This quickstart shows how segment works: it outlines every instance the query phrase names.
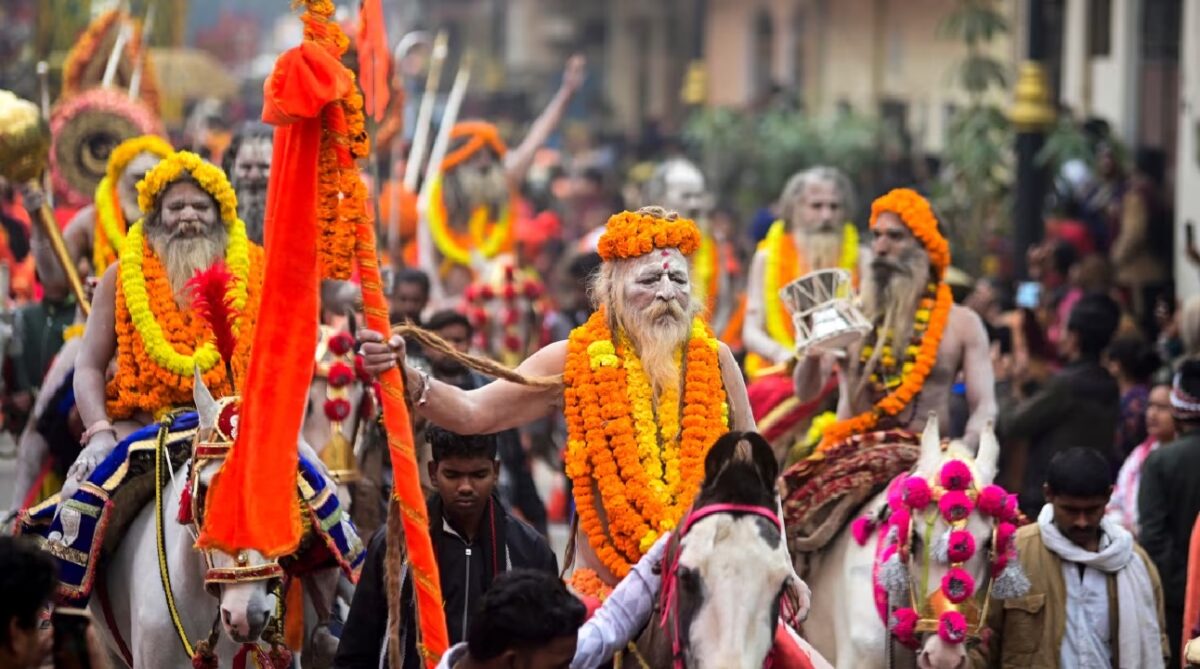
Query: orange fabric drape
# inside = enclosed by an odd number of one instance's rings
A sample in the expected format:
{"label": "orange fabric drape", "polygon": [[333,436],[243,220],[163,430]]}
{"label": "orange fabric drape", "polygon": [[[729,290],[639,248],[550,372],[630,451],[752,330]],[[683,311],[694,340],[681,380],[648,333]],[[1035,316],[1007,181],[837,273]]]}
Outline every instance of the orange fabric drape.
{"label": "orange fabric drape", "polygon": [[1197,627],[1200,627],[1200,514],[1194,524],[1189,546],[1186,590],[1182,640],[1186,644],[1193,636]]}
{"label": "orange fabric drape", "polygon": [[363,0],[360,10],[356,48],[358,52],[359,76],[363,90],[366,114],[373,117],[377,123],[382,121],[388,106],[390,91],[388,78],[389,66],[388,44],[383,15],[382,0]]}
{"label": "orange fabric drape", "polygon": [[300,432],[318,337],[317,202],[317,162],[322,130],[321,113],[325,105],[346,95],[353,83],[342,64],[319,45],[305,42],[281,55],[265,85],[263,120],[276,125],[266,218],[266,268],[253,348],[243,399],[237,438],[229,457],[208,493],[208,518],[199,544],[232,552],[251,548],[271,557],[289,554],[297,548],[302,530],[295,488],[298,462],[297,437]]}

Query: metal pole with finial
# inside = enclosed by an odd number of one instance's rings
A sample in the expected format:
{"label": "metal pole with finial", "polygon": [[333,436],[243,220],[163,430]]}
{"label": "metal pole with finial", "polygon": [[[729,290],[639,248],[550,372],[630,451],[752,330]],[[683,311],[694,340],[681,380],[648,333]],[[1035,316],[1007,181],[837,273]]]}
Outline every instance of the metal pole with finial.
{"label": "metal pole with finial", "polygon": [[[37,63],[36,69],[39,82],[40,106],[42,118],[49,124],[51,118],[49,73],[49,65],[47,61],[42,60]],[[42,188],[49,206],[53,209],[55,205],[50,173],[47,169],[42,176]]]}
{"label": "metal pole with finial", "polygon": [[118,8],[120,26],[111,52],[107,61],[101,84],[102,88],[109,88],[113,86],[120,60],[126,45],[132,37],[132,29],[127,17],[127,4],[123,1]]}
{"label": "metal pole with finial", "polygon": [[155,0],[149,0],[142,28],[139,48],[137,52],[138,56],[131,77],[129,91],[129,98],[138,99],[145,62],[148,57],[149,42],[155,22],[157,5]]}

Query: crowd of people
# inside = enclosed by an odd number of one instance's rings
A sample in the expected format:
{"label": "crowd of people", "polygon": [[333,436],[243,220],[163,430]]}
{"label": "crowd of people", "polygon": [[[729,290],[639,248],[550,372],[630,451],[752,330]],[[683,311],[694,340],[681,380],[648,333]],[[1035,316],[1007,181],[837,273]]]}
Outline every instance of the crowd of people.
{"label": "crowd of people", "polygon": [[[1162,198],[1162,159],[1143,151],[1127,166],[1101,123],[1086,126],[1096,159],[1061,167],[1043,242],[1028,250],[1028,277],[972,276],[955,265],[950,230],[919,183],[874,193],[860,215],[851,179],[831,165],[792,174],[776,200],[742,216],[722,204],[684,150],[670,141],[623,162],[581,140],[560,153],[543,150],[587,74],[582,58],[572,58],[551,101],[512,150],[491,123],[458,121],[417,192],[405,190],[406,154],[371,153],[354,129],[365,121],[353,86],[332,86],[331,113],[311,117],[310,93],[285,86],[304,49],[281,56],[263,119],[240,125],[227,147],[182,150],[155,132],[127,137],[112,147],[90,205],[58,208],[59,225],[37,225],[48,201],[39,185],[0,183],[1,271],[7,275],[3,416],[17,475],[4,526],[21,537],[0,539],[0,668],[80,665],[214,666],[227,655],[282,669],[302,652],[305,666],[414,668],[659,666],[720,667],[877,666],[907,648],[921,667],[1183,667],[1200,661],[1200,298],[1180,302],[1171,287],[1171,216]],[[205,557],[198,601],[112,579],[138,531],[154,538],[162,587],[171,594],[171,536]],[[72,640],[64,617],[50,637],[51,603],[103,611]],[[285,468],[279,503],[230,486],[268,481]],[[397,404],[410,410],[412,443],[387,421]],[[310,55],[306,64],[340,81],[342,64]],[[320,634],[284,609],[316,609]],[[238,430],[264,438],[248,456]],[[221,588],[263,589],[228,602]]]}

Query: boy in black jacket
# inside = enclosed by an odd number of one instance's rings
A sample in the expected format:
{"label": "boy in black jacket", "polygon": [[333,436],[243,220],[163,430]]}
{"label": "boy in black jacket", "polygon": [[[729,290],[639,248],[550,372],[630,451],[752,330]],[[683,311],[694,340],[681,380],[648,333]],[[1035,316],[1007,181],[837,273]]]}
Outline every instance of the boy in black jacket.
{"label": "boy in black jacket", "polygon": [[[433,455],[428,471],[437,493],[428,502],[430,532],[438,561],[444,606],[451,643],[462,641],[477,603],[497,575],[516,568],[536,569],[557,576],[557,561],[545,539],[526,523],[508,514],[493,493],[498,479],[497,445],[493,435],[461,436],[431,425],[425,434]],[[334,666],[339,669],[381,666],[388,618],[384,584],[385,530],[382,526],[370,540],[367,557],[342,634]],[[412,581],[405,566],[402,582],[404,669],[422,666],[417,653]]]}

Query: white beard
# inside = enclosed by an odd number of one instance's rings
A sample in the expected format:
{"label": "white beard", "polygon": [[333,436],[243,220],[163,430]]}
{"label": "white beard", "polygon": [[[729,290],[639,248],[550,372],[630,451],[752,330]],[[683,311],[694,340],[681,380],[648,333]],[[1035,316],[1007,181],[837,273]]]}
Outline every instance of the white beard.
{"label": "white beard", "polygon": [[[929,278],[928,256],[921,253],[903,262],[907,271],[893,271],[881,278],[873,270],[863,284],[862,301],[862,312],[875,328],[878,343],[883,343],[884,333],[892,332],[891,346],[896,356],[902,356],[911,339],[915,314]],[[855,394],[859,393],[865,388],[868,378],[874,371],[881,357],[883,346],[876,345],[871,356],[864,364]]]}
{"label": "white beard", "polygon": [[657,397],[668,387],[678,387],[680,380],[680,370],[675,361],[675,353],[687,342],[696,305],[685,308],[677,302],[656,301],[650,308],[642,310],[626,309],[621,304],[618,308],[620,326],[624,329],[635,349],[644,370],[651,383]]}
{"label": "white beard", "polygon": [[840,232],[836,231],[809,232],[802,235],[803,250],[807,253],[809,269],[813,271],[821,269],[830,269],[839,267],[842,253],[842,236]]}
{"label": "white beard", "polygon": [[216,261],[224,258],[227,241],[227,234],[223,225],[218,223],[210,234],[196,237],[175,237],[166,232],[161,225],[155,225],[147,233],[149,244],[163,264],[177,302],[182,308],[190,304],[190,298],[187,294],[186,285],[198,272],[210,268]]}

